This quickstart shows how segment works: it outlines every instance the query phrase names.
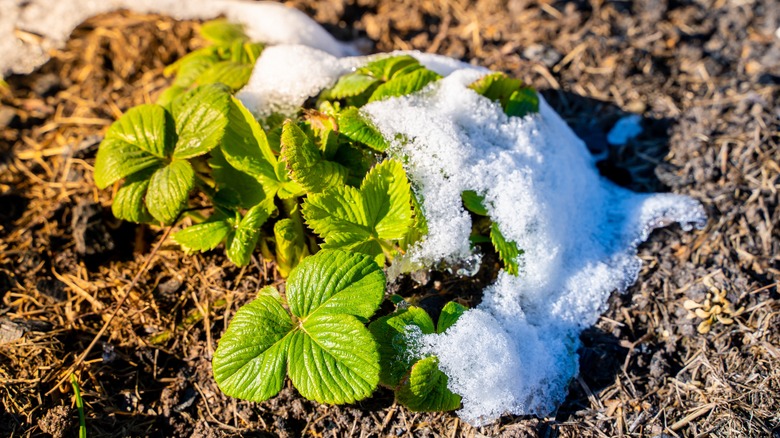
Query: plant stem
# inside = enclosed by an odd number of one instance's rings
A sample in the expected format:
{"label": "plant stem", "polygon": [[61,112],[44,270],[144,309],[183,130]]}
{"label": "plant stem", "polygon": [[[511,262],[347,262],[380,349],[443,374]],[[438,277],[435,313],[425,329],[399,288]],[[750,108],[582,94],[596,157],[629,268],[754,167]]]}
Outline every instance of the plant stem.
{"label": "plant stem", "polygon": [[77,408],[79,415],[79,438],[86,438],[86,423],[84,409],[83,399],[82,399],[78,381],[74,374],[70,374],[70,379],[74,392],[76,403]]}

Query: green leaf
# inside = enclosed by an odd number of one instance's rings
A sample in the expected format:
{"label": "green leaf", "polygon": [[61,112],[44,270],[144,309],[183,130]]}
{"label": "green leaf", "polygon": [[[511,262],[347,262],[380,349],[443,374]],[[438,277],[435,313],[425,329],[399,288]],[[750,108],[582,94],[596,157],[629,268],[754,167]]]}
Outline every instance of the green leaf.
{"label": "green leaf", "polygon": [[211,151],[211,156],[208,161],[209,166],[212,170],[212,176],[215,182],[217,193],[214,197],[214,202],[231,207],[235,207],[250,208],[265,199],[266,197],[264,188],[258,180],[251,176],[236,169],[228,163],[221,148],[216,148]]}
{"label": "green leaf", "polygon": [[383,297],[386,280],[383,271],[370,257],[362,254],[335,250],[329,251],[324,250],[304,259],[290,274],[287,285],[287,295],[291,312],[299,318],[307,318],[313,315],[336,314],[347,314],[367,319],[375,312]]}
{"label": "green leaf", "polygon": [[204,154],[208,152],[220,143],[228,122],[228,109],[230,101],[230,96],[227,88],[220,84],[213,84],[199,87],[177,98],[172,104],[172,113],[176,123],[176,130],[178,137],[173,156],[175,158],[190,158]]}
{"label": "green leaf", "polygon": [[372,225],[379,238],[393,240],[403,238],[412,223],[411,196],[411,188],[402,165],[396,160],[386,160],[370,170],[363,182],[361,190],[366,208],[366,216],[368,224]]}
{"label": "green leaf", "polygon": [[201,74],[220,61],[219,57],[211,50],[205,51],[197,51],[186,55],[174,64],[165,69],[168,73],[172,70],[178,71],[176,77],[172,85],[183,89],[187,89],[193,85]]}
{"label": "green leaf", "polygon": [[302,329],[293,334],[290,344],[290,355],[289,374],[294,385],[304,397],[323,403],[339,404],[344,403],[351,403],[369,396],[378,384],[379,366],[375,343],[369,332],[357,318],[349,315],[318,314],[308,317],[303,323]]}
{"label": "green leaf", "polygon": [[215,44],[225,45],[230,44],[236,40],[244,40],[248,39],[247,35],[245,34],[243,25],[229,22],[225,19],[217,19],[206,22],[201,26],[199,32],[204,38]]}
{"label": "green leaf", "polygon": [[303,214],[307,224],[325,241],[322,248],[339,248],[357,251],[376,257],[379,262],[383,261],[382,250],[388,247],[388,241],[403,239],[412,223],[411,190],[406,175],[399,162],[392,160],[387,160],[373,167],[366,176],[359,190],[348,186],[331,188],[321,193],[309,193],[303,205]]}
{"label": "green leaf", "polygon": [[482,77],[468,86],[481,95],[491,100],[503,103],[509,100],[510,96],[517,90],[523,86],[522,81],[509,77],[505,74],[500,72],[493,72]]}
{"label": "green leaf", "polygon": [[226,220],[218,220],[190,226],[172,235],[173,240],[179,244],[185,251],[189,253],[198,251],[203,252],[213,249],[225,240],[233,230],[232,224]]}
{"label": "green leaf", "polygon": [[369,102],[380,100],[387,98],[407,95],[421,90],[428,84],[441,78],[441,76],[431,70],[423,69],[418,69],[408,74],[394,77],[376,88],[369,99]]}
{"label": "green leaf", "polygon": [[499,72],[495,72],[484,76],[468,86],[478,93],[492,100],[500,103],[505,113],[509,116],[516,116],[521,117],[531,113],[537,113],[539,102],[537,93],[533,88],[524,86],[522,81],[509,77],[504,74]]}
{"label": "green leaf", "polygon": [[277,159],[269,145],[265,132],[255,118],[237,98],[231,96],[228,114],[229,122],[221,142],[223,151],[228,162],[235,168],[256,178],[263,177],[276,179],[275,170]]}
{"label": "green leaf", "polygon": [[321,152],[325,160],[332,160],[341,145],[338,139],[338,135],[335,131],[337,127],[337,122],[335,118],[329,114],[313,110],[305,111],[304,118],[305,123],[303,127],[309,138],[314,137],[316,145]]}
{"label": "green leaf", "polygon": [[437,333],[443,333],[455,323],[468,309],[468,308],[456,302],[452,301],[443,306],[437,325]]}
{"label": "green leaf", "polygon": [[338,127],[339,133],[354,141],[360,142],[377,151],[383,152],[387,149],[388,145],[384,138],[369,120],[360,114],[358,109],[354,107],[349,107],[338,114]]}
{"label": "green leaf", "polygon": [[488,216],[488,211],[484,204],[485,200],[483,196],[479,195],[473,190],[465,190],[461,195],[463,203],[466,209],[470,211],[475,214],[482,216]]}
{"label": "green leaf", "polygon": [[222,391],[230,396],[253,401],[263,401],[277,394],[283,386],[287,361],[287,353],[294,328],[292,320],[279,301],[270,295],[263,294],[248,304],[240,308],[230,323],[227,330],[220,340],[212,361],[215,380]]}
{"label": "green leaf", "polygon": [[453,393],[447,388],[448,378],[438,367],[438,358],[433,355],[419,361],[413,365],[409,377],[396,392],[396,398],[398,402],[415,412],[437,412],[457,409],[460,405],[461,397]]}
{"label": "green leaf", "polygon": [[309,193],[318,193],[330,187],[338,187],[343,186],[348,173],[346,168],[337,163],[324,159],[320,151],[309,136],[293,122],[289,121],[284,124],[281,139],[282,148],[281,155],[286,162],[292,178],[295,181]]}
{"label": "green leaf", "polygon": [[398,76],[398,72],[402,71],[412,66],[420,66],[419,61],[410,55],[401,55],[383,58],[369,63],[357,70],[358,73],[369,75],[384,81],[388,81],[394,77]]}
{"label": "green leaf", "polygon": [[173,160],[170,164],[155,171],[150,180],[145,201],[149,213],[157,220],[165,224],[170,224],[176,219],[188,200],[189,194],[194,185],[194,171],[189,162],[182,160]]}
{"label": "green leaf", "polygon": [[356,72],[342,76],[332,88],[323,91],[321,98],[331,100],[339,100],[360,95],[367,91],[380,82],[377,78]]}
{"label": "green leaf", "polygon": [[222,140],[222,150],[227,161],[238,170],[254,177],[262,184],[267,197],[272,197],[276,195],[283,199],[303,195],[303,189],[296,183],[290,180],[283,162],[278,161],[261,126],[239,100],[232,97],[229,112],[229,122]]}
{"label": "green leaf", "polygon": [[101,143],[96,157],[94,179],[98,188],[103,189],[121,179],[140,171],[154,167],[158,167],[162,164],[162,160],[139,148],[120,139],[107,137]]}
{"label": "green leaf", "polygon": [[490,238],[499,255],[499,257],[502,261],[507,272],[512,275],[519,276],[519,266],[518,257],[524,252],[518,248],[516,242],[506,240],[499,230],[498,226],[495,222],[491,224]]}
{"label": "green leaf", "polygon": [[238,223],[234,234],[228,236],[227,249],[227,255],[230,260],[238,266],[246,266],[249,262],[256,246],[261,231],[261,227],[267,220],[274,211],[275,207],[271,198],[249,209],[243,219]]}
{"label": "green leaf", "polygon": [[370,169],[377,164],[377,155],[370,150],[355,144],[345,143],[339,142],[339,147],[336,153],[333,157],[333,161],[337,162],[348,169],[348,175],[346,180],[346,184],[353,187],[359,187]]}
{"label": "green leaf", "polygon": [[169,126],[170,117],[162,106],[154,104],[143,104],[130,109],[110,126],[106,134],[106,138],[116,139],[134,146],[159,158],[165,158],[171,153],[175,138],[173,137],[172,124]]}
{"label": "green leaf", "polygon": [[297,266],[303,258],[309,255],[308,249],[300,222],[293,221],[292,219],[286,218],[278,221],[274,224],[274,234],[276,245],[276,258],[277,268],[281,276],[286,278],[289,274],[291,270]]}
{"label": "green leaf", "polygon": [[249,79],[252,73],[253,65],[231,61],[221,61],[210,66],[197,76],[196,82],[201,85],[221,83],[227,86],[233,91],[237,90],[245,86]]}
{"label": "green leaf", "polygon": [[428,234],[428,227],[427,220],[424,215],[421,204],[416,194],[412,192],[411,201],[412,199],[412,213],[413,217],[412,221],[412,225],[400,243],[402,249],[407,250],[422,238]]}
{"label": "green leaf", "polygon": [[258,59],[264,48],[264,45],[261,43],[245,42],[243,46],[242,56],[240,61],[243,63],[254,65],[257,59]]}
{"label": "green leaf", "polygon": [[528,114],[539,113],[539,99],[535,90],[529,87],[524,87],[514,92],[509,99],[505,107],[505,113],[510,116],[522,117]]}
{"label": "green leaf", "polygon": [[162,106],[168,107],[173,100],[185,93],[187,89],[179,86],[173,85],[162,92],[158,97],[155,103]]}
{"label": "green leaf", "polygon": [[326,250],[306,259],[292,271],[286,288],[290,309],[297,318],[293,319],[285,312],[278,299],[278,292],[266,289],[252,302],[239,310],[220,341],[213,359],[214,374],[219,387],[228,395],[256,401],[262,401],[276,394],[283,385],[285,365],[294,385],[304,397],[326,403],[350,403],[369,396],[379,381],[379,370],[377,346],[370,333],[356,317],[368,318],[373,314],[381,301],[384,289],[384,274],[368,257],[357,254]]}
{"label": "green leaf", "polygon": [[434,334],[434,325],[429,315],[422,308],[411,306],[404,309],[400,309],[393,314],[379,318],[369,325],[369,330],[377,341],[380,358],[380,382],[384,385],[394,388],[398,386],[410,368],[420,357],[413,354],[414,349],[410,342],[416,342],[410,337],[409,326],[418,327],[423,334]]}
{"label": "green leaf", "polygon": [[117,192],[112,203],[112,212],[116,218],[136,223],[141,223],[150,222],[152,218],[145,205],[144,201],[149,183],[149,178],[154,169],[148,169],[136,173],[128,177],[122,186]]}

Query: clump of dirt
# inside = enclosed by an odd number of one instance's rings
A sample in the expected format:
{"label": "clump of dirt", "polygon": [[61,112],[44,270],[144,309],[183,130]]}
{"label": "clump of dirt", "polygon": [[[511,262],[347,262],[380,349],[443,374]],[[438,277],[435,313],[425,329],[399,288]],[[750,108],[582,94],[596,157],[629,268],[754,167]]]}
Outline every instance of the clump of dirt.
{"label": "clump of dirt", "polygon": [[71,418],[72,414],[71,409],[62,405],[52,407],[43,417],[38,420],[38,425],[41,431],[42,432],[50,435],[54,438],[64,438],[72,435],[73,430]]}
{"label": "clump of dirt", "polygon": [[[210,362],[217,340],[237,308],[267,284],[280,284],[272,266],[257,258],[243,270],[232,265],[218,252],[187,257],[165,239],[166,230],[117,222],[110,213],[110,192],[96,190],[91,176],[95,153],[107,126],[129,107],[151,101],[170,81],[161,74],[164,66],[203,43],[196,36],[197,23],[174,21],[165,17],[118,12],[93,18],[75,30],[69,43],[33,75],[8,77],[9,89],[0,91],[0,436],[72,434],[77,423],[67,376],[74,371],[82,387],[89,436],[623,436],[770,436],[780,425],[780,297],[777,286],[780,275],[780,133],[777,108],[780,80],[780,40],[773,35],[780,19],[772,1],[736,2],[485,0],[475,1],[300,0],[290,3],[313,16],[340,39],[357,39],[376,50],[415,49],[449,55],[506,72],[536,86],[596,154],[604,155],[600,171],[618,183],[639,191],[674,191],[698,198],[706,207],[711,220],[703,231],[685,233],[676,227],[656,231],[640,249],[643,270],[638,281],[625,295],[614,295],[600,322],[582,335],[581,376],[572,382],[567,402],[551,418],[506,417],[496,424],[476,429],[460,422],[454,414],[414,414],[393,403],[391,392],[380,389],[373,397],[350,406],[322,406],[303,399],[289,386],[267,403],[249,403],[224,397],[212,380]],[[453,296],[470,303],[478,299],[478,286],[456,296],[466,282],[435,272],[418,285],[410,281],[394,286],[434,310]],[[715,323],[707,335],[696,331],[701,319],[689,319],[684,301],[704,302],[711,287],[723,292],[735,309],[744,308],[731,325]],[[643,133],[623,146],[609,145],[605,134],[626,114],[641,114]],[[490,282],[489,268],[481,273],[480,282]]]}

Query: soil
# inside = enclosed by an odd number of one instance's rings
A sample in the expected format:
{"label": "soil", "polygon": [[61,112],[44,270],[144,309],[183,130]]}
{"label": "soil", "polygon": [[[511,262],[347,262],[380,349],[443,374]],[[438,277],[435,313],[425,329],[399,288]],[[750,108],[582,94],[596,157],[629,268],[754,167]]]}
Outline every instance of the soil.
{"label": "soil", "polygon": [[[32,75],[7,77],[8,87],[0,92],[0,436],[74,436],[79,424],[68,375],[77,375],[84,401],[88,436],[413,436],[417,437],[532,436],[780,436],[780,148],[780,36],[780,9],[773,0],[479,1],[300,0],[289,3],[311,15],[337,37],[373,50],[416,49],[448,55],[506,72],[536,86],[602,160],[598,168],[610,179],[638,191],[670,191],[692,196],[704,203],[710,218],[705,230],[684,231],[674,226],[657,231],[638,250],[644,264],[639,280],[624,294],[614,294],[599,324],[583,332],[579,377],[572,381],[567,401],[550,418],[505,417],[493,425],[473,429],[452,413],[417,414],[394,404],[391,392],[380,390],[370,399],[348,406],[324,406],[302,399],[290,385],[265,404],[243,402],[222,396],[211,377],[210,357],[232,313],[265,285],[281,282],[270,263],[256,258],[247,268],[235,268],[218,252],[186,257],[166,239],[168,229],[120,223],[110,213],[111,192],[96,190],[92,175],[95,153],[106,127],[129,107],[152,100],[171,80],[162,76],[162,67],[203,43],[195,35],[197,23],[119,12],[93,18],[75,30],[68,44]],[[433,272],[417,287],[409,280],[396,288],[436,310],[465,281]],[[702,321],[682,307],[688,299],[702,304],[715,288],[738,310],[731,324],[715,322],[705,334],[696,329]],[[609,146],[605,135],[620,117],[641,114],[644,132],[625,146]],[[461,300],[475,305],[480,284],[490,280],[489,266]]]}

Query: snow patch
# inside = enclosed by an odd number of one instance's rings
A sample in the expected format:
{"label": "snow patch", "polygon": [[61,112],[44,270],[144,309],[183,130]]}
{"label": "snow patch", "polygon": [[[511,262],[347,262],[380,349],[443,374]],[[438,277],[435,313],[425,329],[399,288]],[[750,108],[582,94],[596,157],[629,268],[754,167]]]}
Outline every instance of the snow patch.
{"label": "snow patch", "polygon": [[461,203],[460,194],[469,189],[485,196],[488,212],[506,238],[516,242],[525,253],[520,257],[520,277],[502,271],[494,284],[485,289],[482,303],[443,335],[427,335],[427,351],[437,355],[450,380],[451,390],[464,396],[460,415],[473,425],[484,424],[505,413],[547,415],[565,398],[568,383],[577,371],[577,351],[581,329],[593,325],[604,310],[611,291],[627,289],[636,279],[641,266],[635,248],[654,228],[680,221],[685,227],[702,226],[706,218],[699,203],[679,195],[640,195],[621,188],[601,177],[585,145],[542,98],[539,114],[521,118],[505,116],[500,106],[466,87],[483,73],[461,69],[415,95],[372,103],[363,108],[386,137],[408,139],[391,145],[390,153],[405,158],[407,172],[420,196],[431,233],[405,256],[415,265],[432,266],[441,261],[452,263],[471,254],[467,243],[472,224]]}
{"label": "snow patch", "polygon": [[[459,415],[473,425],[485,424],[506,413],[543,416],[552,413],[566,396],[568,384],[578,369],[577,353],[580,331],[596,322],[613,290],[624,290],[636,281],[641,265],[635,249],[655,228],[679,221],[685,229],[703,225],[706,218],[699,202],[674,194],[637,194],[619,187],[600,176],[585,145],[542,98],[539,113],[521,118],[505,116],[500,106],[467,88],[487,71],[439,56],[397,51],[411,55],[446,77],[413,95],[370,103],[361,109],[386,137],[395,139],[387,153],[401,158],[428,221],[429,233],[388,269],[389,277],[403,271],[448,265],[468,268],[477,266],[481,258],[470,248],[471,217],[462,205],[461,192],[472,189],[486,198],[488,212],[506,238],[514,241],[525,251],[518,261],[522,270],[518,278],[501,271],[496,282],[485,289],[482,304],[468,312],[444,334],[423,335],[419,341],[423,351],[439,356],[440,366],[448,375],[450,389],[464,397]],[[312,49],[279,46],[269,53],[275,62],[266,69],[262,59],[240,98],[257,114],[265,114],[291,104],[297,106],[339,77],[376,57],[336,59]]]}
{"label": "snow patch", "polygon": [[607,135],[607,140],[609,144],[619,146],[625,145],[630,140],[636,137],[644,131],[641,125],[642,117],[636,114],[632,114],[619,119]]}

